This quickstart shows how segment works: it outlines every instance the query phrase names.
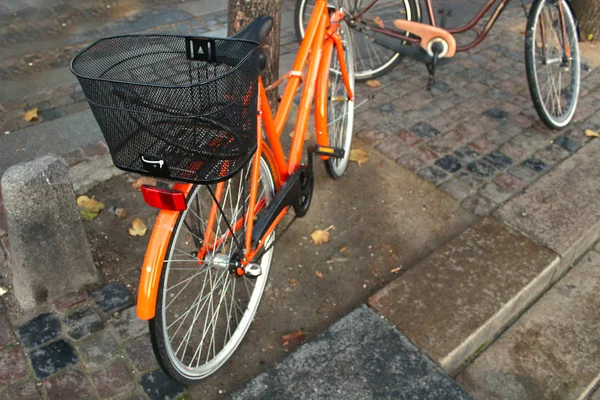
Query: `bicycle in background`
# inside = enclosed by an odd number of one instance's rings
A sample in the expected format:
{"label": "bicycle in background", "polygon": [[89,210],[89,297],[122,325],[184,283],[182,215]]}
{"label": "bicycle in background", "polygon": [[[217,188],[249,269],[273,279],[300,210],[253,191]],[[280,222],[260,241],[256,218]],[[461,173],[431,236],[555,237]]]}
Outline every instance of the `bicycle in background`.
{"label": "bicycle in background", "polygon": [[[367,80],[387,73],[407,55],[427,65],[430,77],[429,88],[433,83],[437,65],[452,58],[456,53],[472,49],[483,41],[505,8],[512,0],[489,0],[470,22],[459,28],[444,28],[447,12],[442,12],[442,27],[437,25],[431,0],[424,0],[430,24],[422,23],[422,12],[419,0],[344,0],[345,18],[352,32],[356,48],[356,80]],[[580,59],[576,23],[568,1],[564,0],[534,0],[529,11],[525,39],[525,61],[529,90],[538,115],[547,126],[558,129],[568,126],[576,110],[580,87]],[[315,0],[297,0],[295,10],[295,26],[298,37],[302,38],[305,32],[306,20],[312,9]],[[474,32],[477,36],[472,42],[461,46],[457,45],[455,36],[467,32]],[[475,27],[495,4],[495,7],[483,29]]]}

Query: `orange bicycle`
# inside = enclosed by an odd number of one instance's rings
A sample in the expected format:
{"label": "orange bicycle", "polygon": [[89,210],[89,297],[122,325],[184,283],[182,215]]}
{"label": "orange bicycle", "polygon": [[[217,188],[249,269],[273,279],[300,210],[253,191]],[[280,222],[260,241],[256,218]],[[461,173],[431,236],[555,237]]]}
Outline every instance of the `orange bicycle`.
{"label": "orange bicycle", "polygon": [[[317,0],[292,70],[267,89],[258,74],[267,61],[260,47],[272,26],[272,17],[260,17],[232,38],[187,37],[168,35],[124,35],[101,39],[88,47],[75,57],[71,64],[106,139],[115,165],[126,170],[176,181],[172,188],[142,187],[145,202],[161,210],[156,221],[143,264],[137,302],[137,317],[149,321],[154,351],[162,368],[178,382],[192,384],[216,371],[231,357],[249,328],[261,300],[271,265],[276,228],[292,207],[297,218],[304,216],[310,206],[313,188],[312,153],[323,159],[332,178],[339,178],[346,171],[351,145],[354,110],[354,48],[342,10],[327,5],[326,0]],[[302,81],[303,88],[289,156],[285,156],[279,139]],[[309,150],[307,164],[302,163],[304,140],[314,98],[317,144]],[[276,116],[272,115],[266,93],[288,79]]]}

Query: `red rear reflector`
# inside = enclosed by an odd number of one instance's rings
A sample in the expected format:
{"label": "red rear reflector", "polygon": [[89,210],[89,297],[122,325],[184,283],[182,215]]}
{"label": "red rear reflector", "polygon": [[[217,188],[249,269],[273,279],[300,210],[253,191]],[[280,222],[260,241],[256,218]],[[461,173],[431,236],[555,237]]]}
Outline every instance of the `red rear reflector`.
{"label": "red rear reflector", "polygon": [[142,185],[141,188],[144,200],[149,206],[159,209],[177,211],[182,211],[186,209],[185,194],[177,190],[160,188],[146,185]]}

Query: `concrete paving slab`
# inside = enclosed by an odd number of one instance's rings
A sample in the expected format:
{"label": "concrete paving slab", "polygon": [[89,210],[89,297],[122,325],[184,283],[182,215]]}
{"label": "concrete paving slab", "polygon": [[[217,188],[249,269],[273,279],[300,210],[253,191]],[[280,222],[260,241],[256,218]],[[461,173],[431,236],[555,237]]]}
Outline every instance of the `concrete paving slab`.
{"label": "concrete paving slab", "polygon": [[0,157],[0,174],[11,166],[21,162],[28,161],[50,153],[61,154],[98,141],[103,138],[91,111],[86,111],[69,116],[43,123],[7,135],[3,135],[0,139],[0,145],[2,149],[2,157]]}
{"label": "concrete paving slab", "polygon": [[261,374],[242,389],[232,394],[230,398],[238,400],[249,399],[342,399],[346,400],[359,399],[469,399],[466,394],[430,360],[426,357],[405,337],[382,320],[375,312],[363,305],[333,325],[315,341],[304,345],[291,355],[273,368]]}
{"label": "concrete paving slab", "polygon": [[0,88],[0,104],[12,100],[22,98],[41,92],[53,89],[76,82],[76,77],[70,71],[68,66],[52,69],[34,74],[4,81]]}
{"label": "concrete paving slab", "polygon": [[597,205],[597,200],[600,196],[600,159],[597,155],[600,151],[600,141],[594,140],[527,189],[525,193],[514,198],[495,213],[508,224],[558,253],[562,257],[561,266],[557,271],[556,279],[561,276],[569,265],[597,240],[600,235],[600,209]]}
{"label": "concrete paving slab", "polygon": [[187,1],[177,6],[178,8],[187,12],[195,16],[201,16],[209,14],[220,11],[223,11],[227,9],[227,4],[224,2],[217,2],[213,0],[200,0],[198,1]]}
{"label": "concrete paving slab", "polygon": [[[230,362],[201,384],[188,388],[191,399],[220,399],[219,391],[229,393],[288,355],[295,345],[281,346],[281,336],[299,330],[316,334],[327,329],[331,324],[350,312],[397,276],[391,271],[400,266],[409,269],[441,245],[462,232],[478,219],[461,208],[460,204],[411,172],[402,169],[376,151],[369,151],[369,161],[360,167],[354,161],[349,165],[347,175],[335,182],[328,177],[321,162],[315,162],[315,184],[313,202],[310,210],[304,218],[296,220],[277,243],[268,285],[254,322],[247,335]],[[133,217],[140,217],[151,230],[157,212],[144,204],[140,195],[123,176],[100,185],[87,194],[109,206],[126,208],[128,217],[122,220],[107,212],[100,213],[97,219],[86,224],[87,232],[102,274],[106,280],[129,284],[134,295],[138,287],[140,268],[148,236],[132,240],[127,231]],[[310,242],[310,233],[317,229],[324,229],[332,225],[329,242],[318,246]],[[354,143],[355,148],[365,149],[365,143],[358,138]],[[289,147],[288,129],[284,131],[284,149]]]}
{"label": "concrete paving slab", "polygon": [[600,377],[600,317],[598,311],[600,307],[600,253],[590,252],[582,258],[574,268],[552,288],[471,365],[459,377],[459,383],[474,396],[481,399],[579,399],[589,395],[597,384]]}
{"label": "concrete paving slab", "polygon": [[550,278],[558,257],[552,252],[507,227],[495,218],[489,218],[473,226],[448,243],[442,246],[433,254],[371,297],[370,303],[401,331],[451,375],[456,374],[468,359],[481,350],[503,331],[512,320],[550,285]]}

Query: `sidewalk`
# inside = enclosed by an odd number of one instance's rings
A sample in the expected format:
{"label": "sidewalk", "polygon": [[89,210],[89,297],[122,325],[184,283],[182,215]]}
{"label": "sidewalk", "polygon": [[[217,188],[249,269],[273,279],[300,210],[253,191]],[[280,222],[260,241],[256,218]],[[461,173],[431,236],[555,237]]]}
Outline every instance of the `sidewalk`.
{"label": "sidewalk", "polygon": [[[316,164],[315,206],[306,218],[297,221],[277,246],[271,281],[251,332],[230,363],[200,385],[187,389],[171,381],[158,369],[150,348],[147,324],[136,320],[133,307],[145,237],[133,241],[125,232],[133,217],[140,214],[150,228],[154,217],[124,176],[91,187],[116,175],[94,123],[82,136],[77,129],[90,117],[78,86],[64,73],[65,63],[85,40],[34,63],[35,75],[26,69],[35,46],[0,63],[0,76],[14,77],[13,94],[23,90],[23,97],[2,103],[0,169],[52,149],[68,161],[77,192],[89,192],[108,205],[127,204],[128,219],[120,221],[105,211],[86,227],[94,257],[107,285],[66,297],[35,316],[14,314],[6,295],[0,321],[0,398],[66,398],[68,392],[83,398],[143,399],[186,398],[382,398],[574,398],[594,392],[600,377],[597,301],[599,256],[593,248],[600,236],[600,213],[594,201],[600,196],[598,142],[583,135],[584,129],[600,130],[600,67],[586,64],[575,123],[563,131],[550,131],[539,121],[529,98],[523,62],[523,11],[515,6],[507,11],[483,44],[440,68],[434,90],[426,92],[426,68],[409,60],[381,79],[380,89],[357,84],[358,97],[376,96],[356,112],[355,147],[369,151],[369,162],[360,168],[352,164],[348,178],[332,184]],[[109,34],[128,29],[165,32],[223,32],[225,19],[223,10],[204,16],[202,2],[173,2],[167,26],[156,26],[160,10],[150,7],[138,18],[123,16],[121,24],[104,17]],[[293,1],[283,1],[281,70],[290,65],[296,46],[292,22]],[[20,84],[43,72],[40,64],[50,65],[56,79],[40,93],[26,93]],[[305,239],[312,229],[336,225],[330,243],[316,248]],[[0,272],[10,253],[0,198]],[[279,337],[300,329],[306,333],[306,345],[283,347]],[[42,111],[40,121],[29,126],[19,117],[22,110],[36,106]],[[100,31],[90,30],[76,37],[92,40]],[[341,257],[338,251],[348,245],[352,254]],[[75,14],[88,12],[85,1]],[[121,3],[130,12],[134,0]]]}

